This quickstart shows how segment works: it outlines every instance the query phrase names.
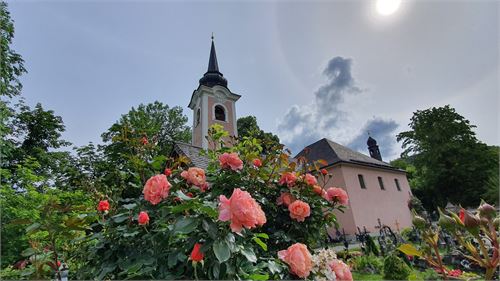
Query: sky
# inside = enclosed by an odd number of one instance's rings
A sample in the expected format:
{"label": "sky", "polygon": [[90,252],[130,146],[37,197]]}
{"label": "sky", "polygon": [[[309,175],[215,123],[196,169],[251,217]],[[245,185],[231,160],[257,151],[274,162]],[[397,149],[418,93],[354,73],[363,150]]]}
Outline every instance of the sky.
{"label": "sky", "polygon": [[132,107],[157,100],[172,106],[181,106],[192,124],[192,112],[187,106],[193,91],[207,68],[211,36],[214,31],[219,68],[227,79],[229,90],[242,96],[236,105],[237,117],[255,115],[262,129],[275,133],[295,154],[307,145],[325,137],[367,154],[366,142],[368,130],[378,143],[385,161],[397,158],[402,150],[395,137],[399,132],[407,130],[413,112],[449,104],[478,128],[474,129],[480,140],[491,145],[500,145],[499,122],[499,1],[403,1],[395,13],[384,16],[377,12],[375,1],[326,1],[7,1],[15,27],[14,50],[23,56],[28,73],[22,76],[23,95],[29,105],[40,103],[62,117],[66,127],[63,137],[77,146],[101,142],[100,135]]}

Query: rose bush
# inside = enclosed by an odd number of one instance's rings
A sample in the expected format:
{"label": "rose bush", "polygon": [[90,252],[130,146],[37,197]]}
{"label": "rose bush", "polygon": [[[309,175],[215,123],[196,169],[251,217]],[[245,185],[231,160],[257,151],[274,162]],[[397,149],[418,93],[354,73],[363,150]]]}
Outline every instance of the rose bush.
{"label": "rose bush", "polygon": [[[336,218],[331,212],[335,209],[343,210],[343,194],[336,200],[327,200],[325,188],[325,180],[329,175],[321,172],[317,163],[310,163],[305,159],[290,160],[290,155],[279,145],[262,156],[262,147],[258,140],[248,138],[228,141],[227,134],[217,127],[209,129],[209,143],[218,149],[204,152],[209,161],[208,168],[189,167],[185,158],[171,159],[165,166],[155,168],[144,183],[143,194],[138,198],[116,198],[107,213],[99,213],[85,242],[86,247],[80,254],[85,261],[78,269],[78,279],[123,279],[281,279],[314,278],[316,274],[312,270],[314,264],[309,251],[322,247],[327,227],[336,225]],[[338,271],[347,276],[346,268],[330,263],[332,273]]]}

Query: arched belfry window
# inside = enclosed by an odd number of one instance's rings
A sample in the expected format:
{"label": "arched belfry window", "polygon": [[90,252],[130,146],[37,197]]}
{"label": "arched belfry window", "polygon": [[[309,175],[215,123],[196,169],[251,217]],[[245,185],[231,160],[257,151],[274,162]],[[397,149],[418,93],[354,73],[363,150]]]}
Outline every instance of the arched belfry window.
{"label": "arched belfry window", "polygon": [[198,108],[196,112],[196,123],[195,127],[199,125],[201,116],[200,108]]}
{"label": "arched belfry window", "polygon": [[221,121],[226,121],[226,113],[224,107],[220,105],[216,105],[214,111],[215,115],[215,119]]}

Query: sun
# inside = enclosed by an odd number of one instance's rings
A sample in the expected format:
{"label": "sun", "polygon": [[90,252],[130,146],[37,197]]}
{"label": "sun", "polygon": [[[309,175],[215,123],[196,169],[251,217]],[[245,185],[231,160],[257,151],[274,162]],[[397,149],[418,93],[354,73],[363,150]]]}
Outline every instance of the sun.
{"label": "sun", "polygon": [[376,5],[377,12],[382,15],[385,16],[391,15],[397,11],[401,3],[401,0],[377,0]]}

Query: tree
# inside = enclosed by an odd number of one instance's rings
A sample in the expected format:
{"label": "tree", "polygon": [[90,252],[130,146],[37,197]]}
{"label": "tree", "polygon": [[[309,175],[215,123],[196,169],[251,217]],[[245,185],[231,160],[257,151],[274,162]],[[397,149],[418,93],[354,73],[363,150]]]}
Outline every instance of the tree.
{"label": "tree", "polygon": [[187,142],[191,140],[191,130],[187,123],[187,117],[183,113],[182,108],[178,106],[172,108],[160,102],[156,101],[147,105],[141,104],[136,108],[132,108],[127,114],[122,115],[119,121],[112,125],[102,136],[105,145],[100,148],[102,152],[104,161],[99,166],[101,177],[105,182],[101,187],[115,189],[115,195],[124,197],[135,196],[140,192],[145,180],[153,173],[153,168],[164,167],[167,157],[171,152],[174,141]]}
{"label": "tree", "polygon": [[14,26],[5,2],[0,2],[0,46],[1,44],[0,53],[0,96],[12,97],[20,94],[22,86],[19,80],[19,76],[26,72],[23,64],[24,62],[20,55],[10,48],[14,35]]}
{"label": "tree", "polygon": [[403,152],[402,157],[414,156],[414,164],[417,170],[420,180],[416,182],[414,193],[421,199],[425,207],[432,209],[438,206],[444,206],[448,201],[465,206],[473,206],[479,204],[481,198],[487,190],[487,181],[490,175],[491,167],[498,164],[498,158],[492,157],[486,145],[478,141],[473,130],[476,127],[448,105],[447,106],[422,110],[415,112],[409,125],[410,131],[401,132],[397,137],[398,142],[402,141]]}
{"label": "tree", "polygon": [[241,140],[245,137],[253,137],[260,141],[263,148],[263,153],[267,153],[274,147],[281,144],[278,136],[268,132],[261,130],[257,123],[257,120],[255,116],[245,116],[247,117],[242,117],[237,120],[237,125],[238,135]]}

